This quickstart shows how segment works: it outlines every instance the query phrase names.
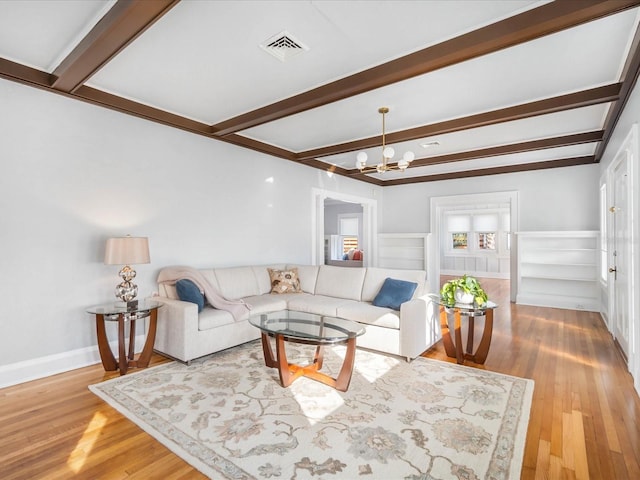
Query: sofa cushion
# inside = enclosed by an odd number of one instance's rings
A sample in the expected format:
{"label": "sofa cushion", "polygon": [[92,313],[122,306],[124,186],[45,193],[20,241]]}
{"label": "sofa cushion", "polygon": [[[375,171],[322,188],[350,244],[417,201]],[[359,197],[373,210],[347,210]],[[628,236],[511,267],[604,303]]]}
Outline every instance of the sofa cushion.
{"label": "sofa cushion", "polygon": [[319,270],[315,293],[317,295],[322,295],[339,298],[360,301],[361,299],[362,290],[366,269],[364,268],[349,268],[326,265],[322,265]]}
{"label": "sofa cushion", "polygon": [[216,309],[210,306],[206,306],[198,316],[198,330],[203,331],[208,330],[229,324],[233,324],[235,321],[231,313],[223,310]]}
{"label": "sofa cushion", "polygon": [[338,307],[348,304],[358,302],[338,298],[319,295],[312,295],[303,293],[291,298],[288,302],[288,309],[290,310],[329,316],[338,316],[337,313]]}
{"label": "sofa cushion", "polygon": [[368,267],[366,273],[363,285],[362,297],[362,301],[368,302],[372,302],[381,289],[385,279],[390,277],[396,279],[417,283],[418,285],[412,298],[416,298],[424,294],[426,283],[426,272],[423,270],[403,270],[372,267]]}
{"label": "sofa cushion", "polygon": [[417,287],[417,283],[397,279],[387,278],[384,282],[379,292],[373,300],[373,305],[380,307],[387,307],[396,310],[400,310],[401,304],[411,299]]}
{"label": "sofa cushion", "polygon": [[[286,310],[287,306],[287,300],[289,295],[285,294],[277,295],[264,294],[255,296],[246,297],[243,299],[247,304],[251,305],[251,309],[249,315],[253,316],[274,311]],[[295,294],[290,295],[294,296]]]}
{"label": "sofa cushion", "polygon": [[221,293],[215,273],[215,269],[200,269],[199,271],[205,279],[211,285],[214,290],[215,291]]}
{"label": "sofa cushion", "polygon": [[300,281],[298,277],[298,273],[297,268],[293,268],[284,270],[274,269],[268,268],[271,284],[271,294],[301,293]]}
{"label": "sofa cushion", "polygon": [[257,294],[267,294],[271,292],[271,282],[268,270],[269,268],[274,269],[283,270],[287,268],[284,264],[274,264],[272,265],[252,266],[258,285],[258,290]]}
{"label": "sofa cushion", "polygon": [[286,269],[287,268],[297,268],[298,272],[298,277],[300,280],[300,285],[303,292],[314,294],[315,293],[316,285],[319,270],[320,266],[316,265],[311,266],[307,265],[287,265]]}
{"label": "sofa cushion", "polygon": [[236,300],[244,297],[261,294],[256,276],[252,267],[248,266],[245,267],[218,268],[214,270],[220,292],[224,298],[231,300]]}
{"label": "sofa cushion", "polygon": [[338,307],[337,312],[338,317],[354,321],[368,325],[373,325],[387,328],[396,329],[400,329],[400,323],[399,312],[388,308],[379,307],[363,302],[344,304]]}
{"label": "sofa cushion", "polygon": [[190,280],[186,279],[181,279],[176,282],[175,286],[178,297],[181,301],[185,301],[189,302],[194,303],[198,306],[198,312],[202,312],[204,305],[205,301],[203,293],[200,290],[197,285]]}

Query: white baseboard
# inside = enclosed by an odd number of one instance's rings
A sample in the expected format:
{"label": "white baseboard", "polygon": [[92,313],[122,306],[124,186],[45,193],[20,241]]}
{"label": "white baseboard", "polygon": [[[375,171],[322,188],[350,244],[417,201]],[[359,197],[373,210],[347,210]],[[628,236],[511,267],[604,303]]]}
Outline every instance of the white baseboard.
{"label": "white baseboard", "polygon": [[442,269],[440,272],[441,275],[448,276],[462,277],[465,274],[479,278],[510,279],[510,272],[484,272],[468,271],[448,270]]}
{"label": "white baseboard", "polygon": [[[101,362],[98,348],[96,345],[83,348],[75,350],[0,366],[0,388],[7,387],[88,366],[96,364]],[[145,341],[145,334],[136,336],[135,344],[135,352],[138,353],[141,351]],[[117,341],[110,342],[112,351],[117,352]]]}
{"label": "white baseboard", "polygon": [[593,298],[541,294],[529,293],[518,293],[516,300],[517,304],[555,308],[576,310],[596,312],[600,312],[600,306],[598,300]]}

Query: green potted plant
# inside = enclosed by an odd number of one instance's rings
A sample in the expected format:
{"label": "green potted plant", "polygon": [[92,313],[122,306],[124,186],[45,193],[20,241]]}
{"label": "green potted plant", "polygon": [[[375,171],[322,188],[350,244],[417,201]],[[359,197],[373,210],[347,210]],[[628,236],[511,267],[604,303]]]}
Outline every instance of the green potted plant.
{"label": "green potted plant", "polygon": [[457,303],[466,303],[470,304],[475,302],[479,306],[486,304],[488,298],[487,295],[476,278],[466,275],[449,281],[444,284],[440,293],[442,301],[447,305],[453,305]]}

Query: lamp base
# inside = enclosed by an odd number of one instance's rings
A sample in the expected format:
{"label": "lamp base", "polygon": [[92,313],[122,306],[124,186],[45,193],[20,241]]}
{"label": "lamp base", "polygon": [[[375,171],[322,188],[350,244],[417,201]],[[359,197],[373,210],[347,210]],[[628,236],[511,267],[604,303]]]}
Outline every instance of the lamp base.
{"label": "lamp base", "polygon": [[138,300],[136,299],[137,300],[133,300],[126,302],[127,304],[127,310],[128,312],[135,311],[138,309]]}
{"label": "lamp base", "polygon": [[129,281],[125,281],[116,286],[115,292],[115,296],[125,303],[127,303],[134,300],[137,295],[138,291],[138,287],[133,283]]}

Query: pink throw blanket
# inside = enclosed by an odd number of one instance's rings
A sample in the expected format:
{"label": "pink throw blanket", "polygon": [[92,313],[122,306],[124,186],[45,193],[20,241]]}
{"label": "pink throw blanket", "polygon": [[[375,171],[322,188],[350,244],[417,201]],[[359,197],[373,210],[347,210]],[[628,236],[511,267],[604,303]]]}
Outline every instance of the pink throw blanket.
{"label": "pink throw blanket", "polygon": [[244,300],[228,300],[218,293],[201,272],[194,268],[185,266],[164,267],[160,272],[157,280],[158,284],[174,285],[178,280],[187,279],[193,282],[203,293],[208,302],[215,308],[230,312],[236,321],[244,319],[251,308]]}

